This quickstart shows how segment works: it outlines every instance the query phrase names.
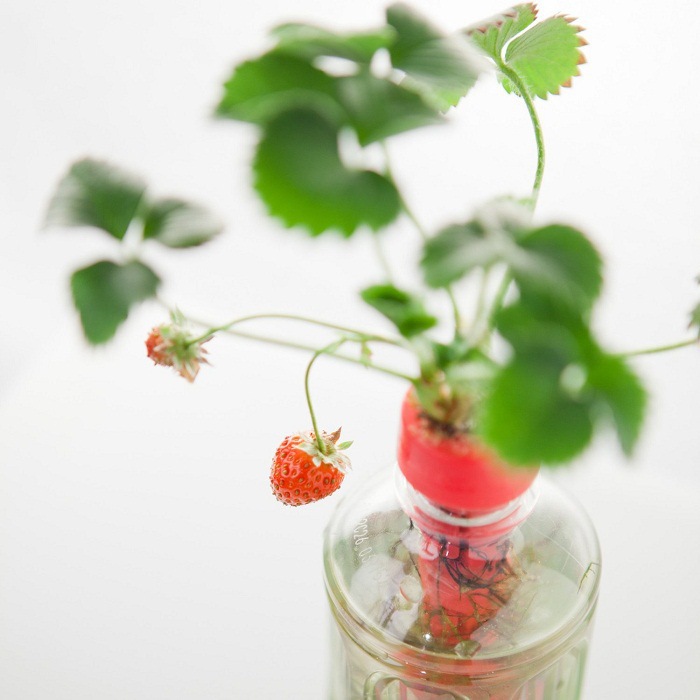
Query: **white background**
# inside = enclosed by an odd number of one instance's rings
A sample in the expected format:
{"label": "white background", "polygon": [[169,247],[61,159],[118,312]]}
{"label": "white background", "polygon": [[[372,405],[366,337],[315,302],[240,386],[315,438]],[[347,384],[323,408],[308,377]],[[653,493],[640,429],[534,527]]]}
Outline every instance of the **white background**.
{"label": "white background", "polygon": [[[187,196],[215,208],[228,223],[225,236],[196,252],[148,252],[165,281],[164,297],[215,322],[257,311],[287,311],[378,329],[382,322],[357,302],[356,291],[382,277],[366,234],[345,242],[332,235],[313,241],[270,222],[250,192],[247,165],[255,141],[253,128],[232,122],[215,123],[209,116],[232,64],[263,49],[266,29],[282,20],[301,19],[342,28],[365,28],[381,21],[382,2],[344,0],[253,3],[73,0],[54,3],[14,0],[0,8],[0,290],[3,310],[0,350],[0,697],[4,700],[231,700],[241,698],[323,700],[327,614],[321,582],[320,540],[335,499],[304,509],[285,509],[270,497],[266,470],[281,437],[308,426],[302,391],[304,355],[223,339],[210,343],[213,363],[192,386],[146,361],[142,342],[149,328],[165,318],[155,304],[139,308],[111,346],[93,351],[84,345],[66,288],[69,271],[115,251],[109,237],[88,231],[39,232],[43,209],[56,181],[74,159],[88,154],[111,160],[144,175],[156,193]],[[566,10],[588,26],[588,62],[573,89],[540,105],[549,155],[538,217],[572,222],[590,233],[607,260],[608,280],[596,323],[608,345],[621,351],[687,338],[687,313],[700,298],[694,278],[700,271],[700,221],[697,213],[700,142],[696,41],[700,4],[688,2],[540,2],[542,16]],[[691,700],[700,696],[698,575],[700,412],[697,348],[636,362],[653,396],[648,424],[634,461],[626,465],[612,441],[603,439],[559,478],[575,489],[597,523],[604,549],[605,576],[587,685],[587,699]],[[526,194],[534,168],[534,147],[524,106],[486,77],[449,125],[394,139],[391,147],[398,176],[420,216],[431,228],[467,216],[475,205],[497,194]],[[353,445],[355,483],[392,460],[401,383],[326,360],[312,379],[321,422],[330,429],[342,424]],[[430,2],[414,2],[445,28],[459,28],[504,8],[494,0]],[[416,251],[415,233],[402,223],[385,236],[392,257],[407,282]],[[278,323],[266,329],[316,343],[324,338]]]}

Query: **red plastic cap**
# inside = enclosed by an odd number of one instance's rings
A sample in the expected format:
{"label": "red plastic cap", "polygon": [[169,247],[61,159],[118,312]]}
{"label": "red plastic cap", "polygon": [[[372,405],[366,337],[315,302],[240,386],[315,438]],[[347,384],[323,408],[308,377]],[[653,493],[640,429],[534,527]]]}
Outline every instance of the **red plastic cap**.
{"label": "red plastic cap", "polygon": [[432,502],[444,508],[457,513],[483,512],[498,509],[524,493],[531,485],[538,473],[539,467],[513,468],[506,465],[489,449],[466,436],[446,437],[431,427],[430,421],[425,417],[411,390],[404,401],[402,408],[402,418],[398,449],[398,462],[400,469],[411,486]]}

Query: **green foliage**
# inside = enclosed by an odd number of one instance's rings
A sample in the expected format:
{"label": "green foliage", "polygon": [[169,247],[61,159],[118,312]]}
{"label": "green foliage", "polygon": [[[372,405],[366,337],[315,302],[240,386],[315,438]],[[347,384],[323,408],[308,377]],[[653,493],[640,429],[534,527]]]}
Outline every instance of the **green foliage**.
{"label": "green foliage", "polygon": [[[550,94],[559,94],[560,87],[569,87],[573,77],[579,75],[578,67],[584,60],[580,48],[583,40],[579,35],[581,28],[572,24],[571,18],[556,16],[543,21],[513,40],[506,49],[505,61],[519,76],[530,94],[545,99]],[[507,82],[503,84],[508,89],[513,87]]]}
{"label": "green foliage", "polygon": [[536,24],[537,11],[535,5],[527,2],[485,22],[466,30],[475,44],[491,58],[502,72],[502,83],[508,92],[519,92],[507,73],[513,71],[530,96],[546,99],[549,94],[559,94],[560,88],[570,86],[573,77],[579,75],[578,66],[585,61],[580,49],[586,42],[578,35],[583,29],[573,24],[571,17],[555,16]]}
{"label": "green foliage", "polygon": [[446,287],[478,268],[488,268],[500,260],[498,241],[493,239],[478,221],[471,221],[464,224],[457,224],[446,227],[425,243],[421,264],[426,284],[434,288]]}
{"label": "green foliage", "polygon": [[[376,230],[395,220],[401,203],[392,181],[377,172],[344,166],[337,145],[350,131],[360,148],[409,130],[443,122],[440,110],[466,93],[477,78],[473,49],[466,37],[447,38],[406,7],[398,5],[388,9],[389,24],[369,32],[342,34],[300,23],[281,25],[272,32],[277,44],[265,54],[239,64],[224,87],[224,94],[215,112],[218,116],[257,124],[262,130],[254,166],[256,189],[272,215],[280,218],[288,227],[300,225],[314,236],[334,228],[349,236],[362,224]],[[374,74],[372,59],[380,49],[386,49],[403,76],[400,80],[396,73]],[[338,72],[324,58],[342,59],[348,64]]]}
{"label": "green foliage", "polygon": [[535,356],[513,359],[494,379],[488,396],[483,405],[479,428],[486,441],[497,449],[501,456],[514,465],[529,465],[543,463],[555,464],[570,460],[585,447],[592,437],[593,426],[588,409],[582,401],[566,394],[562,389],[560,379],[561,369],[539,359]]}
{"label": "green foliage", "polygon": [[71,278],[71,289],[75,305],[79,312],[85,336],[93,344],[103,343],[112,338],[120,324],[125,320],[132,305],[155,295],[160,280],[156,273],[137,259],[139,240],[153,240],[170,248],[184,248],[203,244],[222,231],[222,225],[207,209],[180,199],[171,198],[149,202],[146,196],[146,185],[139,179],[110,164],[91,159],[83,159],[73,164],[60,181],[49,205],[46,220],[46,225],[91,226],[105,231],[121,242],[132,225],[134,237],[128,250],[129,263],[119,264],[104,260],[76,271]]}
{"label": "green foliage", "polygon": [[273,28],[272,35],[277,41],[275,52],[291,54],[308,61],[324,56],[343,58],[354,62],[368,64],[379,49],[386,49],[394,42],[395,34],[391,27],[382,27],[374,31],[358,33],[340,34],[316,26],[303,23],[286,23]]}
{"label": "green foliage", "polygon": [[90,343],[97,344],[105,343],[113,337],[120,324],[126,320],[130,309],[134,304],[154,296],[160,283],[158,276],[147,266],[137,261],[121,264],[103,260],[74,272],[71,278],[71,287],[73,299],[80,316],[85,336]]}
{"label": "green foliage", "polygon": [[[530,98],[556,94],[570,84],[582,62],[580,29],[567,17],[555,16],[538,23],[536,5],[527,2],[455,35],[447,35],[403,3],[388,7],[385,25],[365,32],[341,33],[296,22],[276,27],[271,50],[237,66],[226,83],[215,114],[255,125],[260,135],[253,163],[254,187],[270,213],[289,227],[299,226],[314,236],[333,229],[348,237],[363,226],[376,232],[394,221],[404,206],[388,166],[385,173],[357,164],[378,155],[367,147],[404,132],[444,121],[444,113],[468,93],[489,59],[495,64],[505,88],[526,98],[538,145],[538,165],[532,196],[525,207],[511,199],[492,202],[465,222],[445,227],[425,244],[421,264],[427,286],[449,292],[455,319],[454,339],[439,343],[426,334],[439,323],[420,297],[387,283],[362,290],[361,298],[390,321],[409,343],[396,338],[396,344],[414,350],[421,372],[412,381],[429,414],[458,430],[473,429],[512,464],[561,463],[579,454],[600,427],[613,426],[623,451],[630,455],[639,435],[647,402],[644,388],[623,357],[604,351],[590,328],[590,316],[602,284],[602,261],[596,249],[581,231],[563,224],[533,225],[532,216],[544,164],[540,124]],[[140,242],[154,241],[173,249],[205,244],[221,231],[221,223],[204,208],[180,199],[149,199],[144,182],[106,163],[87,159],[74,164],[59,184],[46,216],[49,224],[97,227],[121,242],[130,228],[123,264],[102,260],[74,272],[70,286],[88,341],[96,345],[110,340],[135,304],[156,295],[159,275],[136,258]],[[460,315],[458,290],[450,288],[477,270],[486,273],[497,266],[506,281],[492,300],[489,284],[483,287],[474,324],[467,330]],[[359,342],[359,362],[372,367],[372,336],[356,331],[357,338],[344,336],[316,353],[334,354],[348,340]],[[505,363],[495,361],[488,342],[495,332],[511,350]],[[392,65],[380,73],[377,52],[387,53]],[[691,313],[691,325],[700,327],[700,305]],[[512,281],[517,294],[505,297]],[[503,309],[504,299],[517,298]]]}
{"label": "green foliage", "polygon": [[517,248],[512,249],[504,260],[509,266],[522,294],[532,295],[538,294],[582,310],[588,310],[599,295],[602,285],[602,260],[595,248],[583,233],[572,227],[559,224],[554,224],[528,231],[516,239]]}
{"label": "green foliage", "polygon": [[483,209],[478,216],[465,224],[453,225],[442,230],[425,244],[421,262],[426,282],[430,287],[446,287],[477,269],[487,269],[497,264],[505,265],[522,293],[532,298],[539,296],[582,310],[589,309],[599,294],[602,282],[602,262],[599,254],[583,233],[571,227],[559,224],[535,228],[525,224],[525,220],[512,202],[497,202],[489,208]]}
{"label": "green foliage", "polygon": [[482,67],[469,42],[460,35],[447,36],[433,26],[425,19],[404,3],[396,3],[387,9],[387,21],[396,31],[397,39],[389,48],[392,65],[406,73],[408,83],[424,94],[436,107],[443,110],[456,105],[474,85],[481,71]]}
{"label": "green foliage", "polygon": [[640,382],[623,358],[607,353],[597,344],[583,317],[561,307],[537,305],[529,306],[525,299],[499,312],[496,328],[512,347],[513,355],[508,364],[497,373],[482,407],[478,428],[485,439],[513,464],[560,463],[572,459],[588,444],[595,428],[610,424],[615,428],[619,442],[625,454],[630,455],[640,432],[646,405],[646,394]]}
{"label": "green foliage", "polygon": [[223,225],[211,212],[204,208],[181,199],[169,198],[156,201],[148,205],[145,214],[143,235],[144,239],[154,239],[168,247],[175,248],[184,248],[198,246],[207,242],[222,232]]}
{"label": "green foliage", "polygon": [[431,328],[437,324],[437,319],[426,311],[421,300],[409,293],[387,284],[371,286],[361,292],[361,296],[364,301],[381,313],[392,322],[403,336],[409,338],[417,335]]}
{"label": "green foliage", "polygon": [[348,116],[349,123],[355,130],[359,143],[363,146],[382,140],[399,133],[424,126],[442,123],[442,117],[417,94],[386,80],[374,77],[369,72],[363,72],[357,75],[338,79],[338,97]]}
{"label": "green foliage", "polygon": [[239,65],[224,86],[224,94],[216,110],[217,116],[263,125],[287,110],[297,108],[315,109],[339,124],[345,123],[346,119],[338,102],[336,79],[311,65],[308,61],[294,55],[272,52]]}
{"label": "green foliage", "polygon": [[137,177],[119,168],[104,162],[87,158],[74,163],[59,182],[55,192],[50,201],[45,219],[46,226],[91,226],[102,230],[121,241],[138,210],[145,190],[145,184]]}
{"label": "green foliage", "polygon": [[638,378],[622,358],[610,355],[600,354],[588,369],[588,385],[592,391],[592,400],[595,406],[606,412],[600,417],[611,420],[616,430],[620,445],[626,455],[631,455],[641,430],[647,399],[646,391]]}
{"label": "green foliage", "polygon": [[465,33],[470,36],[476,45],[496,62],[503,60],[503,51],[505,47],[514,37],[533,23],[537,17],[537,7],[532,3],[525,3],[516,6],[487,20],[466,29]]}
{"label": "green foliage", "polygon": [[313,236],[335,228],[348,237],[362,224],[376,230],[386,225],[396,218],[400,209],[399,196],[393,184],[385,177],[373,171],[349,169],[342,162],[338,151],[337,132],[334,126],[316,112],[305,110],[297,110],[282,113],[267,126],[258,147],[254,163],[255,187],[272,215],[280,218],[289,227],[297,225],[305,227]]}

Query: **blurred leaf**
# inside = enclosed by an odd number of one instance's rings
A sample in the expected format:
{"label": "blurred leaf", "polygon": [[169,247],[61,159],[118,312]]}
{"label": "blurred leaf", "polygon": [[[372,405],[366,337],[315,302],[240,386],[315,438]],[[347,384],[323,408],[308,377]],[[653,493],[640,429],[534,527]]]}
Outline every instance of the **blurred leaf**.
{"label": "blurred leaf", "polygon": [[264,125],[284,111],[294,108],[317,109],[336,122],[343,123],[347,120],[337,100],[336,79],[311,65],[303,59],[281,53],[272,52],[238,65],[231,77],[225,84],[223,97],[216,109],[217,116]]}
{"label": "blurred leaf", "polygon": [[61,179],[53,196],[50,201],[46,217],[46,226],[89,226],[99,228],[121,241],[138,209],[145,190],[145,185],[140,179],[121,169],[104,162],[86,158],[73,164],[66,175]]}
{"label": "blurred leaf", "polygon": [[437,324],[437,319],[426,311],[420,299],[391,285],[376,285],[365,289],[360,293],[363,300],[393,322],[404,337],[411,337],[419,334],[431,328]]}
{"label": "blurred leaf", "polygon": [[197,246],[209,241],[223,230],[223,224],[208,210],[198,205],[179,199],[172,198],[159,200],[148,205],[145,216],[144,227],[144,239],[154,239],[166,246],[173,248],[183,248]]}
{"label": "blurred leaf", "polygon": [[500,310],[495,319],[497,331],[512,347],[516,355],[536,357],[558,367],[560,371],[569,364],[581,362],[594,346],[589,331],[580,316],[571,314],[563,315],[560,308],[548,308],[534,307],[520,300]]}
{"label": "blurred leaf", "polygon": [[360,144],[364,146],[404,131],[428,125],[442,123],[443,119],[438,112],[427,104],[418,94],[400,87],[389,81],[374,77],[369,72],[363,72],[355,76],[339,78],[338,83],[339,98],[349,115],[351,124],[355,128]]}
{"label": "blurred leaf", "polygon": [[639,379],[622,358],[604,354],[588,367],[587,385],[595,391],[595,400],[608,411],[616,430],[620,445],[625,455],[630,456],[641,431],[647,400],[647,394]]}
{"label": "blurred leaf", "polygon": [[370,63],[375,53],[380,49],[389,47],[394,40],[395,34],[391,27],[383,27],[375,31],[359,33],[340,34],[312,25],[301,23],[287,23],[278,26],[272,30],[273,37],[277,40],[276,51],[291,54],[308,61],[323,56],[339,57],[359,63]]}
{"label": "blurred leaf", "polygon": [[447,36],[402,2],[390,6],[387,11],[387,22],[397,31],[397,39],[389,48],[393,66],[405,72],[411,85],[422,92],[439,108],[443,110],[456,105],[475,83],[482,69],[480,60],[467,38],[461,35]]}
{"label": "blurred leaf", "polygon": [[576,309],[588,310],[598,296],[602,286],[602,261],[598,252],[584,234],[569,226],[554,224],[526,232],[516,240],[519,247],[508,250],[506,260],[523,295],[534,294],[543,295],[557,302],[563,302]]}
{"label": "blurred leaf", "polygon": [[476,45],[480,48],[496,62],[503,60],[503,49],[510,40],[534,22],[537,16],[537,7],[532,3],[516,5],[515,7],[466,29],[465,33],[470,36]]}
{"label": "blurred leaf", "polygon": [[421,261],[425,281],[428,286],[435,288],[448,286],[477,268],[488,268],[502,258],[502,241],[494,239],[478,222],[472,221],[465,224],[452,225],[442,230],[426,242]]}
{"label": "blurred leaf", "polygon": [[103,343],[112,338],[118,327],[127,317],[131,306],[155,295],[160,281],[156,274],[144,264],[134,261],[121,265],[108,261],[101,261],[74,272],[71,278],[71,288],[74,302],[79,313],[86,338],[93,344]]}
{"label": "blurred leaf", "polygon": [[467,275],[476,268],[487,268],[499,262],[508,266],[522,294],[529,297],[543,297],[558,304],[565,304],[577,310],[588,310],[601,291],[602,280],[602,261],[597,251],[584,234],[572,227],[556,224],[534,229],[522,228],[523,222],[518,218],[507,218],[485,209],[478,217],[462,225],[452,225],[442,230],[425,244],[421,265],[426,283],[432,287],[445,287]]}
{"label": "blurred leaf", "polygon": [[[646,394],[639,380],[622,358],[604,352],[595,341],[582,315],[557,305],[529,305],[523,299],[500,311],[496,319],[498,331],[514,350],[511,362],[495,379],[485,406],[483,429],[484,435],[505,458],[523,463],[540,461],[555,463],[569,460],[585,447],[594,429],[611,423],[616,430],[619,442],[625,454],[630,455],[640,431],[646,403]],[[533,423],[537,416],[543,419],[551,413],[557,413],[557,420],[573,422],[570,430],[557,421],[551,423],[553,445],[549,445],[548,439]],[[502,419],[508,406],[514,411],[518,400],[521,404],[518,415],[513,414],[509,427],[495,425]],[[527,372],[540,388],[526,387],[524,376]],[[532,445],[526,446],[528,432],[532,434]],[[588,432],[587,423],[591,426],[589,438],[583,441]]]}
{"label": "blurred leaf", "polygon": [[542,462],[552,464],[568,461],[582,451],[590,441],[593,433],[593,425],[588,405],[563,391],[560,380],[561,368],[541,361],[534,357],[520,358],[516,357],[496,375],[484,404],[479,423],[479,430],[485,440],[495,448],[505,460],[514,465],[534,465]]}
{"label": "blurred leaf", "polygon": [[374,171],[347,169],[339,157],[336,128],[320,115],[309,110],[294,110],[280,115],[268,124],[260,141],[254,163],[255,187],[272,215],[280,218],[289,227],[297,225],[304,226],[313,236],[334,228],[349,236],[363,223],[376,231],[394,220],[400,211],[400,200],[394,185],[386,178]]}

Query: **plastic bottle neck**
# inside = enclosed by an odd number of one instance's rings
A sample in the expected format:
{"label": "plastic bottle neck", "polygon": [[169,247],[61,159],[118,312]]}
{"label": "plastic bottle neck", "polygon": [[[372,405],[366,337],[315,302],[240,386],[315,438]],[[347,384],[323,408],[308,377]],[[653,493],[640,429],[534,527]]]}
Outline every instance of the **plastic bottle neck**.
{"label": "plastic bottle neck", "polygon": [[433,501],[417,490],[407,480],[398,466],[395,470],[395,486],[398,499],[404,511],[419,529],[430,536],[451,539],[479,540],[483,539],[492,540],[508,534],[526,519],[536,504],[538,493],[538,479],[526,491],[506,504],[491,509],[465,512],[456,512]]}

